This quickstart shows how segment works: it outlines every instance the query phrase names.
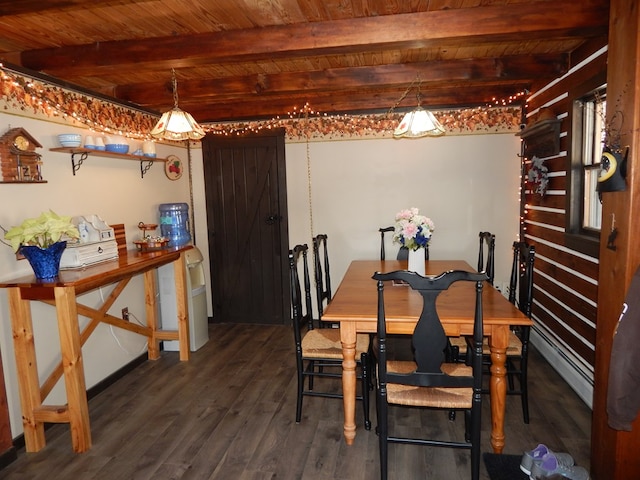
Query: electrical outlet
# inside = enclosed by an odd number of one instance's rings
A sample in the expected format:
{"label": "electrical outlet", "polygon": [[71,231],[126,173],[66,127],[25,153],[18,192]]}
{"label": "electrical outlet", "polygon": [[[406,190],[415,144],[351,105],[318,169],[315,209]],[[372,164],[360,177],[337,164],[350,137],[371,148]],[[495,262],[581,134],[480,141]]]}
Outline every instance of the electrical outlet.
{"label": "electrical outlet", "polygon": [[124,307],[122,310],[122,319],[126,321],[129,321],[129,312],[128,307]]}

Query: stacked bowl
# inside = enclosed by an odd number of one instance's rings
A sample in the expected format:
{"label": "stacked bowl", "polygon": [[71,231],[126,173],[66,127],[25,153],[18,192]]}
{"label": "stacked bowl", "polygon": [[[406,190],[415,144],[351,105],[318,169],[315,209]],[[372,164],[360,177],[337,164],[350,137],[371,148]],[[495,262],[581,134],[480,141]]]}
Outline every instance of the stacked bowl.
{"label": "stacked bowl", "polygon": [[80,134],[58,134],[58,140],[61,146],[71,148],[78,147],[81,145],[82,137]]}

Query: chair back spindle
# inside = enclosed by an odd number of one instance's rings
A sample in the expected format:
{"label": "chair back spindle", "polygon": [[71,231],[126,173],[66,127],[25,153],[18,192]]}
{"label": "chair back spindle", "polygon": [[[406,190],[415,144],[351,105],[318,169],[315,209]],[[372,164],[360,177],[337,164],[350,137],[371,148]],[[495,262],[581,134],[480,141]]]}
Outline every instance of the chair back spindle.
{"label": "chair back spindle", "polygon": [[[479,232],[479,249],[477,270],[481,272],[485,271],[489,279],[489,284],[494,285],[495,267],[495,235],[489,232]],[[487,258],[485,264],[484,257],[484,248],[486,244],[487,250]]]}
{"label": "chair back spindle", "polygon": [[[320,234],[312,238],[313,244],[314,278],[316,293],[316,297],[318,313],[318,320],[320,321],[323,315],[325,306],[331,301],[332,296],[332,292],[330,276],[330,268],[327,243],[328,238],[326,234]],[[324,324],[320,323],[320,326],[325,326]]]}

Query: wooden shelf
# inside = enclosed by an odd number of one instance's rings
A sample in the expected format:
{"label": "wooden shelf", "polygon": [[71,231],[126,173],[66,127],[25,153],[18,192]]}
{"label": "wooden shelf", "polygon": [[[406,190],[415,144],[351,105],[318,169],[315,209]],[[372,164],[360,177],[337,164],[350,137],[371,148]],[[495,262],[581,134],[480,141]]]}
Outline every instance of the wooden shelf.
{"label": "wooden shelf", "polygon": [[521,138],[525,139],[526,146],[528,154],[532,156],[544,157],[558,154],[560,146],[560,128],[561,120],[554,118],[540,121],[528,126],[518,134]]}
{"label": "wooden shelf", "polygon": [[[126,154],[78,147],[58,147],[54,148],[50,148],[49,151],[57,152],[70,153],[71,157],[73,174],[74,176],[84,161],[89,155],[96,156],[139,161],[140,165],[141,177],[144,178],[144,174],[147,172],[154,162],[166,162],[166,158],[150,157],[130,154]],[[76,155],[80,156],[76,161]]]}

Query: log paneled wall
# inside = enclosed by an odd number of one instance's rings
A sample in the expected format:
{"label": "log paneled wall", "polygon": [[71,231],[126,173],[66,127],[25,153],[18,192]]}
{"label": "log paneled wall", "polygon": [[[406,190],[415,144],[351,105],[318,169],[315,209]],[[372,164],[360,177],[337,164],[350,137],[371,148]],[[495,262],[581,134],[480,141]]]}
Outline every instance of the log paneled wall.
{"label": "log paneled wall", "polygon": [[548,170],[549,182],[545,196],[534,192],[525,179],[530,166],[530,159],[537,153],[527,149],[527,139],[523,139],[523,165],[521,238],[536,247],[534,278],[534,302],[532,314],[535,324],[532,342],[559,371],[590,407],[592,402],[594,376],[599,262],[596,253],[592,255],[577,251],[571,242],[567,242],[571,164],[571,110],[573,106],[572,89],[606,72],[606,42],[591,44],[580,60],[565,76],[531,94],[526,106],[527,126],[532,125],[543,108],[551,111],[560,121],[560,144],[559,153],[543,157]]}

